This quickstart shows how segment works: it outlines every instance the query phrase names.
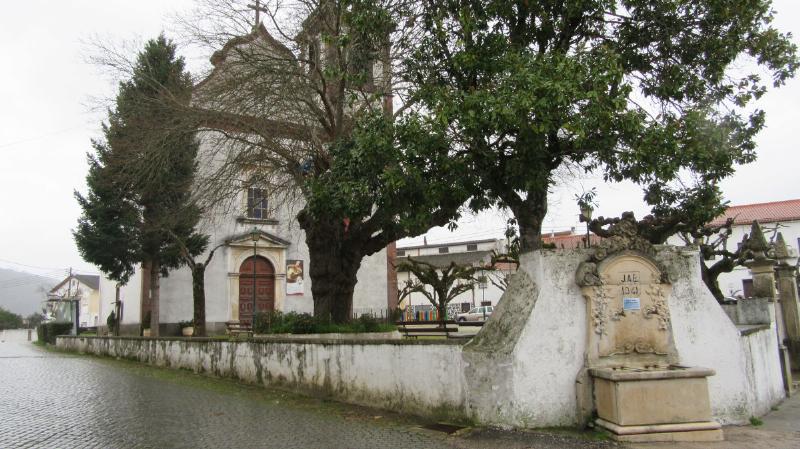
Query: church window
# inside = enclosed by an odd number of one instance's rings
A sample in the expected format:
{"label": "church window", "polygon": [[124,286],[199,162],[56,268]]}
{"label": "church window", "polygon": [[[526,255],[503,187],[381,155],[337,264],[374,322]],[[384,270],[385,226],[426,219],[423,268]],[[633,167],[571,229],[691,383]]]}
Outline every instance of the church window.
{"label": "church window", "polygon": [[268,219],[267,201],[265,189],[254,187],[249,187],[247,193],[247,214],[248,218],[259,219]]}

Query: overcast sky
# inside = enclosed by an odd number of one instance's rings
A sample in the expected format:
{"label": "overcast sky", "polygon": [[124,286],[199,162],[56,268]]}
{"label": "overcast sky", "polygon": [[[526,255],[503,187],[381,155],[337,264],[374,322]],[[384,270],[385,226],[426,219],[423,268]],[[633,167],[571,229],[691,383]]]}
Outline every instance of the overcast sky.
{"label": "overcast sky", "polygon": [[[192,0],[136,0],[71,0],[64,2],[28,0],[23,2],[5,2],[0,19],[0,121],[0,218],[0,266],[39,273],[57,273],[67,267],[96,273],[95,268],[81,260],[71,235],[80,211],[73,197],[73,190],[85,191],[86,154],[91,148],[90,139],[98,137],[103,114],[92,109],[92,98],[103,98],[113,93],[116,86],[95,67],[87,62],[87,43],[94,35],[117,41],[152,38],[163,30],[173,30],[170,14],[191,8]],[[796,150],[797,128],[800,121],[800,83],[795,79],[778,91],[768,93],[758,105],[767,112],[767,128],[759,137],[758,161],[737,171],[737,175],[722,183],[726,198],[735,204],[800,198],[797,175],[800,158]],[[640,189],[631,185],[604,185],[600,179],[584,179],[554,190],[545,231],[568,229],[579,225],[573,193],[598,186],[599,215],[614,216],[632,209],[640,216],[648,210],[642,205]],[[455,235],[436,228],[429,233],[429,243],[501,236],[505,219],[489,213],[466,218]],[[800,35],[800,1],[778,0],[773,3],[778,12],[776,23],[779,29]]]}

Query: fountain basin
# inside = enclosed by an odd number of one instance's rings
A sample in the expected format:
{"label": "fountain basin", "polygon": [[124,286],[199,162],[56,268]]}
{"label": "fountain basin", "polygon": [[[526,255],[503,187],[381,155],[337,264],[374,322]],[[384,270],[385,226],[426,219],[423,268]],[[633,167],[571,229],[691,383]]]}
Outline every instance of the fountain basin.
{"label": "fountain basin", "polygon": [[593,379],[595,403],[598,417],[596,423],[610,431],[615,440],[633,442],[662,441],[722,441],[721,425],[712,421],[707,381],[707,377],[716,374],[712,369],[671,365],[668,366],[643,368],[621,367],[593,368],[588,371]]}

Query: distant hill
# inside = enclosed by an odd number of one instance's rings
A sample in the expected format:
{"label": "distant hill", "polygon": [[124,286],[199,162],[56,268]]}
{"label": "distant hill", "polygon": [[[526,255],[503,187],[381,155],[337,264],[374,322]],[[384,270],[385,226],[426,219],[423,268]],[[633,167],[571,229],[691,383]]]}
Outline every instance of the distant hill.
{"label": "distant hill", "polygon": [[0,268],[0,307],[25,317],[35,312],[41,311],[42,303],[46,298],[46,293],[59,282],[55,279],[23,272]]}

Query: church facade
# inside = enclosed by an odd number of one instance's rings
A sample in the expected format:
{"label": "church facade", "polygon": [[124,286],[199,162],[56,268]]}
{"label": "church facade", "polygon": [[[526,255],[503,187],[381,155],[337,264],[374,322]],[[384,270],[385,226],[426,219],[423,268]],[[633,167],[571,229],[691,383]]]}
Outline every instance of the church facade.
{"label": "church facade", "polygon": [[[288,312],[313,313],[313,303],[309,273],[310,260],[304,232],[296,221],[296,213],[302,208],[301,204],[277,200],[269,189],[256,185],[242,185],[229,205],[216,212],[205,214],[198,229],[210,237],[208,251],[195,259],[203,262],[211,249],[216,249],[205,271],[206,318],[208,334],[223,333],[228,321],[250,321],[254,308],[259,312],[272,310]],[[364,259],[358,272],[358,281],[354,293],[353,314],[383,313],[394,304],[397,292],[393,266],[394,249],[393,245]],[[193,311],[191,270],[184,266],[161,278],[159,309],[162,336],[179,334],[178,322],[191,320]],[[119,299],[122,304],[121,334],[139,334],[150,309],[148,269],[138,269],[126,285],[119,287]],[[274,40],[261,24],[249,35],[232,41],[211,58],[214,69],[209,77],[198,85],[199,90],[206,83],[213,83],[215,74],[223,71],[227,53],[238,46],[256,44],[282,52],[289,51]],[[102,279],[100,284],[101,300],[100,320],[102,324],[114,308],[117,287],[113,281]],[[215,152],[206,146],[205,136],[200,136],[199,164],[201,173],[205,170],[213,172],[213,157],[203,157]]]}

